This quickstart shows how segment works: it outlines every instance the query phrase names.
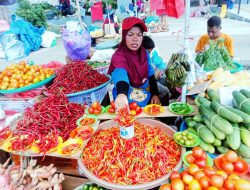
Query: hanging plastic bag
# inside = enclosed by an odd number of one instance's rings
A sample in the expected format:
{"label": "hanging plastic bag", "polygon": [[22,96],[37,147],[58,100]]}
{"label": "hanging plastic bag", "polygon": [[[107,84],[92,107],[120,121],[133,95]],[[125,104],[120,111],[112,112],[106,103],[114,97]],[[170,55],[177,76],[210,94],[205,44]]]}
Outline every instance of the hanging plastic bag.
{"label": "hanging plastic bag", "polygon": [[4,34],[0,39],[0,40],[2,44],[3,49],[5,53],[5,55],[8,61],[12,61],[20,59],[26,56],[25,52],[25,48],[23,43],[19,40],[17,35],[12,33],[6,33],[8,34]]}
{"label": "hanging plastic bag", "polygon": [[86,60],[90,52],[91,42],[91,38],[89,34],[86,30],[82,30],[80,34],[76,31],[71,31],[67,29],[65,29],[62,36],[64,47],[67,53],[67,54],[72,61],[75,60]]}

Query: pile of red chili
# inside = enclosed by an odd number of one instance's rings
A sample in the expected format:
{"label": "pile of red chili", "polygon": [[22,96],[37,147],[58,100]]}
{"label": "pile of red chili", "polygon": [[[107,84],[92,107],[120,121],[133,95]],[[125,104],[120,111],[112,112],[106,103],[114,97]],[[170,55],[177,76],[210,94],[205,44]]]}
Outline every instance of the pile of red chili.
{"label": "pile of red chili", "polygon": [[32,107],[25,110],[24,117],[17,123],[16,130],[17,133],[26,134],[33,136],[38,139],[49,134],[57,135],[61,136],[64,141],[68,139],[71,131],[77,127],[76,122],[84,113],[84,109],[81,105],[74,103],[70,103],[65,95],[62,94],[58,95],[51,95],[37,103]]}
{"label": "pile of red chili", "polygon": [[100,178],[109,182],[123,185],[130,184],[140,184],[150,182],[159,178],[165,175],[175,167],[180,159],[180,150],[177,143],[172,139],[170,139],[164,131],[155,127],[153,128],[142,124],[136,121],[134,125],[135,129],[135,135],[132,139],[126,140],[120,138],[119,129],[118,127],[112,127],[108,129],[102,129],[96,132],[92,138],[89,141],[84,149],[82,159],[84,165],[95,175]]}
{"label": "pile of red chili", "polygon": [[67,64],[57,71],[56,76],[54,80],[52,85],[48,87],[48,92],[51,94],[56,94],[62,92],[66,94],[69,94],[86,90],[102,85],[110,79],[106,76],[97,72],[97,71],[92,69],[88,64],[82,61],[74,61],[73,63]]}

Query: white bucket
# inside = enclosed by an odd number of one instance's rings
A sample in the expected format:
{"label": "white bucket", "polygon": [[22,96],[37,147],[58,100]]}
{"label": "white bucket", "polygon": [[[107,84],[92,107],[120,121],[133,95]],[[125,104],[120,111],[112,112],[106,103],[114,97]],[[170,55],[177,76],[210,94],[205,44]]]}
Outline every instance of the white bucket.
{"label": "white bucket", "polygon": [[121,138],[125,139],[129,139],[134,137],[134,126],[132,123],[132,125],[128,127],[124,127],[120,126],[120,134]]}

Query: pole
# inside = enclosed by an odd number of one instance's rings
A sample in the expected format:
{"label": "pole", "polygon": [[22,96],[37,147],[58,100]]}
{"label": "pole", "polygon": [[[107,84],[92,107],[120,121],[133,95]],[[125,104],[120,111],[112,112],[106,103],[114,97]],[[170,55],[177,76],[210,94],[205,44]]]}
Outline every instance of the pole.
{"label": "pole", "polygon": [[238,15],[240,13],[241,1],[242,0],[239,0],[238,11]]}
{"label": "pole", "polygon": [[[185,26],[184,33],[185,31],[184,36],[184,53],[188,54],[189,52],[190,47],[189,44],[189,36],[190,20],[190,0],[186,0],[185,15]],[[182,102],[186,102],[186,96],[187,84],[186,84],[182,87],[182,91],[181,100]]]}
{"label": "pole", "polygon": [[109,34],[111,34],[111,25],[110,18],[109,9],[108,5],[107,0],[105,1],[106,3],[107,13],[108,17],[109,27]]}
{"label": "pole", "polygon": [[83,24],[81,17],[80,10],[79,0],[76,0],[76,1],[77,15],[79,20],[80,26],[82,30],[84,29]]}

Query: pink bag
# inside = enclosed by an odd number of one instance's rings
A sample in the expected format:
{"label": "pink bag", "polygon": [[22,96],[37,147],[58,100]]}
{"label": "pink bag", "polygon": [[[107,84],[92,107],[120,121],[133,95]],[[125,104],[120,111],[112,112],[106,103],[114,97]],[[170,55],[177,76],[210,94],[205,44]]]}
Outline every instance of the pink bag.
{"label": "pink bag", "polygon": [[0,20],[0,33],[4,32],[10,29],[9,23],[5,20]]}

